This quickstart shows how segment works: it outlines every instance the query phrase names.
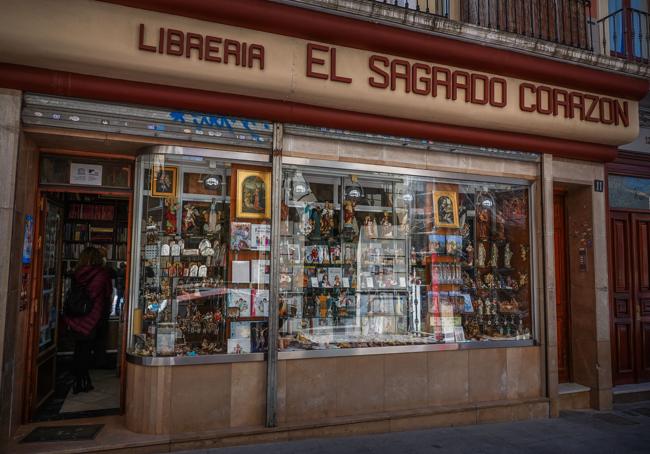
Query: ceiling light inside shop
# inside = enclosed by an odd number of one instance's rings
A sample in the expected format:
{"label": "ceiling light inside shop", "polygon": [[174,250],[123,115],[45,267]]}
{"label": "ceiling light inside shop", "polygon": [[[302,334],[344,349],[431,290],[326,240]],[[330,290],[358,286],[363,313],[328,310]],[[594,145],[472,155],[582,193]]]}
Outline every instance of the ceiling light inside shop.
{"label": "ceiling light inside shop", "polygon": [[352,174],[351,179],[351,183],[346,189],[346,198],[350,200],[357,200],[363,197],[364,195],[363,189],[357,180],[357,176]]}
{"label": "ceiling light inside shop", "polygon": [[222,183],[222,177],[219,175],[214,174],[216,175],[210,175],[203,179],[203,185],[205,189],[210,190],[216,190]]}

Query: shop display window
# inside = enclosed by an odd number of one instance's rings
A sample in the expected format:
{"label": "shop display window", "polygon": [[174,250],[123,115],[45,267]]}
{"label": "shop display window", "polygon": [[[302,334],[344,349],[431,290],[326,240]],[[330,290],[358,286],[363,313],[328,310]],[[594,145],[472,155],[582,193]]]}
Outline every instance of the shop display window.
{"label": "shop display window", "polygon": [[140,158],[137,165],[139,203],[135,243],[137,259],[133,285],[137,293],[132,314],[130,352],[142,356],[192,356],[218,354],[244,354],[266,351],[268,344],[268,325],[271,233],[270,228],[270,169],[246,167],[210,158],[166,155],[147,155]]}
{"label": "shop display window", "polygon": [[529,189],[524,185],[482,183],[382,174],[344,174],[289,166],[284,168],[280,228],[279,323],[280,349],[287,350],[369,347],[502,340],[532,339]]}

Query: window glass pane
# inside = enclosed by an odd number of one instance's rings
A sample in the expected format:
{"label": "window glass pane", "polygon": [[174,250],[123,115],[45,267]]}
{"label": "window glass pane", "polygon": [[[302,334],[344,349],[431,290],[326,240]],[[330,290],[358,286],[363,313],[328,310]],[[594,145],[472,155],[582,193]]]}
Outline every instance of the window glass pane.
{"label": "window glass pane", "polygon": [[447,181],[422,178],[366,174],[346,175],[288,167],[284,169],[280,253],[280,347],[285,350],[343,348],[532,338],[528,188],[524,186]]}
{"label": "window glass pane", "polygon": [[[270,264],[270,208],[266,194],[270,195],[270,170],[234,167],[227,163],[198,157],[151,155],[140,158],[141,195],[141,227],[135,247],[139,249],[140,259],[135,288],[139,290],[136,307],[133,311],[131,352],[145,356],[193,356],[213,354],[240,354],[264,352],[267,348]],[[235,195],[230,192],[231,177],[237,179],[238,188]]]}
{"label": "window glass pane", "polygon": [[650,179],[628,176],[610,175],[608,179],[609,193],[609,202],[611,207],[616,208],[641,209],[646,210],[650,209]]}

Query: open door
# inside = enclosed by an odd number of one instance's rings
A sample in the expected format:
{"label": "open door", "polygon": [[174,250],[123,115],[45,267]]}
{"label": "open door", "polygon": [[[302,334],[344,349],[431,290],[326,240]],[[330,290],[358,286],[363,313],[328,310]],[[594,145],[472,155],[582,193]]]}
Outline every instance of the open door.
{"label": "open door", "polygon": [[30,379],[29,413],[31,417],[42,404],[54,393],[56,382],[56,367],[58,328],[58,311],[60,295],[61,253],[62,224],[63,220],[63,205],[56,200],[42,196],[39,202],[40,206],[36,255],[39,259],[34,270],[41,279],[36,279],[36,289],[30,326],[32,335],[31,354],[33,372]]}

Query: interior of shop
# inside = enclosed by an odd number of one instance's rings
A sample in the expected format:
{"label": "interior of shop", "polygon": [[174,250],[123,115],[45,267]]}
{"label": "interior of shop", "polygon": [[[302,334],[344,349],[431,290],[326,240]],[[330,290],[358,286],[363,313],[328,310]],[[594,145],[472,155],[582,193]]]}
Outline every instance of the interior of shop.
{"label": "interior of shop", "polygon": [[[34,416],[34,420],[43,420],[92,416],[120,412],[120,348],[124,326],[122,314],[126,280],[129,198],[97,193],[43,192],[42,196],[44,205],[43,234],[43,251],[39,316],[38,357],[50,357],[49,373],[39,369],[39,379],[36,384],[39,404]],[[73,380],[75,337],[61,317],[62,306],[72,284],[82,251],[90,247],[97,249],[104,259],[104,265],[111,277],[112,294],[93,336],[90,371],[91,384],[84,390],[74,389]]]}

